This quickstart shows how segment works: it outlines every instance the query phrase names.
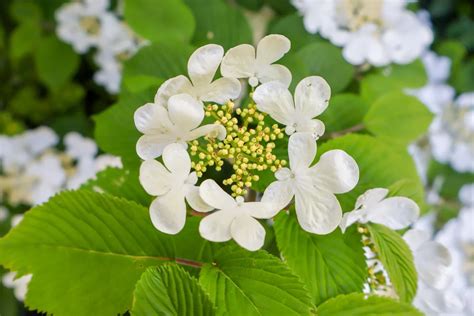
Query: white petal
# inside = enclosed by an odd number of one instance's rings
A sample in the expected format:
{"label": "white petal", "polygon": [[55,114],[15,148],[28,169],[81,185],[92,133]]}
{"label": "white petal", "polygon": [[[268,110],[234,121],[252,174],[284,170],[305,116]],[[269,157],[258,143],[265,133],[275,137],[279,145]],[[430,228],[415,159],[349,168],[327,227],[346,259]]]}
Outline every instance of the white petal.
{"label": "white petal", "polygon": [[272,34],[266,36],[259,41],[257,48],[257,54],[256,58],[258,64],[266,64],[268,65],[273,63],[280,59],[289,51],[291,47],[291,43],[289,39],[282,35],[276,34]]}
{"label": "white petal", "polygon": [[317,119],[311,119],[313,120],[307,119],[310,117],[302,117],[298,120],[296,128],[296,132],[309,133],[311,134],[314,139],[316,139],[320,137],[324,134],[325,130],[325,126],[323,122]]}
{"label": "white petal", "polygon": [[255,219],[247,215],[240,215],[234,219],[231,225],[231,234],[233,239],[241,246],[246,249],[250,251],[255,251],[259,249],[263,246],[265,237],[265,230],[261,224]]}
{"label": "white petal", "polygon": [[136,128],[141,132],[145,134],[150,134],[162,132],[167,130],[171,128],[172,124],[168,117],[168,113],[164,107],[160,105],[152,103],[147,103],[136,110],[134,114],[134,120]]}
{"label": "white petal", "polygon": [[418,219],[420,210],[417,204],[411,199],[404,197],[391,197],[382,201],[371,207],[371,208],[368,212],[367,219],[371,222],[382,224],[394,230],[404,229],[414,223]]}
{"label": "white petal", "polygon": [[266,203],[261,201],[259,202],[247,202],[240,206],[239,209],[244,210],[246,213],[255,218],[262,219],[268,219],[274,217],[281,209],[275,207],[273,203]]}
{"label": "white petal", "polygon": [[150,218],[155,228],[162,232],[169,234],[177,234],[184,227],[186,219],[186,209],[184,195],[180,192],[172,191],[165,195],[157,198],[152,203],[150,207]]}
{"label": "white petal", "polygon": [[166,146],[163,152],[163,161],[168,170],[172,173],[174,178],[179,179],[184,181],[188,176],[190,172],[191,168],[191,160],[188,153],[184,147],[180,144],[171,144]]}
{"label": "white petal", "polygon": [[190,141],[198,138],[203,136],[207,136],[212,138],[216,138],[220,140],[223,140],[226,136],[226,130],[224,126],[219,124],[209,124],[198,127],[198,128],[193,130],[189,133],[188,134],[185,140]]}
{"label": "white petal", "polygon": [[353,189],[356,185],[359,179],[359,169],[357,164],[354,159],[345,152],[341,150],[331,150],[322,155],[319,162],[312,168],[312,174],[314,174],[315,183],[318,187],[322,187],[333,193],[339,194],[347,192]]}
{"label": "white petal", "polygon": [[240,94],[241,90],[241,83],[237,79],[233,78],[220,78],[215,81],[211,83],[200,97],[201,100],[209,102],[213,102],[223,104],[230,100],[238,98]]}
{"label": "white petal", "polygon": [[221,46],[214,44],[208,44],[197,49],[190,57],[188,61],[188,72],[192,82],[196,86],[210,84],[224,55],[224,50]]}
{"label": "white petal", "polygon": [[264,83],[272,81],[277,81],[284,85],[285,87],[289,87],[292,79],[292,75],[289,69],[282,65],[276,64],[272,64],[274,65],[270,65],[260,66],[258,69],[257,76],[260,82]]}
{"label": "white petal", "polygon": [[311,134],[307,133],[296,133],[291,135],[289,139],[288,150],[290,169],[294,172],[307,169],[313,161],[316,154],[316,143]]}
{"label": "white petal", "polygon": [[417,251],[420,247],[430,239],[430,235],[426,232],[421,230],[413,229],[409,229],[403,236],[403,238],[413,252]]}
{"label": "white petal", "polygon": [[370,189],[360,196],[358,198],[356,202],[355,207],[356,209],[361,207],[363,206],[368,208],[376,204],[381,201],[388,195],[389,191],[388,189],[382,188],[373,188],[375,189]]}
{"label": "white petal", "polygon": [[218,185],[215,181],[211,179],[207,179],[201,183],[200,188],[200,195],[203,200],[208,204],[212,206],[217,209],[228,209],[236,206],[235,200]]}
{"label": "white petal", "polygon": [[324,112],[328,105],[331,93],[330,85],[321,77],[317,76],[312,76],[304,79],[299,82],[295,90],[295,107],[298,115],[309,118],[313,118]]}
{"label": "white petal", "polygon": [[144,135],[140,137],[136,145],[136,149],[138,156],[142,159],[146,160],[155,158],[161,156],[165,147],[174,141],[171,136],[167,135],[161,135]]}
{"label": "white petal", "polygon": [[361,222],[364,213],[366,213],[365,210],[353,210],[355,211],[348,212],[343,215],[341,222],[338,227],[340,227],[342,232],[344,233],[347,228],[353,224],[357,222]]}
{"label": "white petal", "polygon": [[200,196],[199,191],[199,187],[195,186],[191,186],[193,187],[190,187],[186,195],[186,200],[192,209],[199,212],[209,212],[214,209],[213,208],[213,207],[204,202]]}
{"label": "white petal", "polygon": [[235,217],[235,212],[223,211],[218,211],[203,218],[200,223],[199,227],[199,231],[202,237],[210,241],[217,242],[222,242],[227,241],[231,239],[231,224]]}
{"label": "white petal", "polygon": [[273,81],[260,85],[253,94],[253,98],[256,103],[258,110],[269,114],[275,120],[285,125],[292,125],[295,121],[295,110],[291,94],[286,86],[277,81]]}
{"label": "white petal", "polygon": [[286,207],[291,201],[294,195],[293,188],[290,181],[275,181],[270,184],[265,190],[263,195],[261,201],[262,202],[271,204],[274,209],[279,211]]}
{"label": "white petal", "polygon": [[167,108],[168,100],[171,96],[182,93],[192,93],[193,88],[189,79],[182,75],[177,76],[167,80],[161,85],[156,94],[154,99],[154,103],[158,104]]}
{"label": "white petal", "polygon": [[312,233],[324,235],[329,233],[336,229],[340,223],[342,218],[342,212],[340,204],[334,195],[323,191],[315,192],[316,190],[306,189],[297,192],[295,196],[295,207],[299,225],[305,230]]}
{"label": "white petal", "polygon": [[253,46],[246,44],[242,44],[228,50],[223,59],[221,65],[221,72],[224,77],[237,78],[245,78],[254,76],[256,68],[255,61],[255,50]]}
{"label": "white petal", "polygon": [[450,278],[449,270],[451,263],[451,258],[449,250],[439,243],[432,241],[428,241],[421,246],[415,253],[415,263],[419,277],[427,284],[432,287],[439,289],[443,289],[451,279]]}
{"label": "white petal", "polygon": [[139,178],[141,184],[147,193],[154,196],[159,196],[165,194],[171,190],[173,181],[172,176],[168,170],[159,162],[154,159],[143,161],[140,167]]}
{"label": "white petal", "polygon": [[204,110],[202,104],[195,99],[189,94],[180,94],[170,97],[168,103],[168,108],[170,120],[176,125],[177,129],[184,132],[189,131],[199,126],[204,118]]}

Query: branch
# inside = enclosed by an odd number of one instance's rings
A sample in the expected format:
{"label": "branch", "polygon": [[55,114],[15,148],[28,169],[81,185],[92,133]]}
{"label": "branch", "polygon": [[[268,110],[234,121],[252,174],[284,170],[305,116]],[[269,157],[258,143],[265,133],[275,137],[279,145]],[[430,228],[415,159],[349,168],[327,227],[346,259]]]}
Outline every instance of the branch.
{"label": "branch", "polygon": [[343,136],[350,133],[360,131],[364,129],[365,128],[364,124],[360,123],[349,128],[336,132],[331,133],[329,134],[329,138],[335,138]]}

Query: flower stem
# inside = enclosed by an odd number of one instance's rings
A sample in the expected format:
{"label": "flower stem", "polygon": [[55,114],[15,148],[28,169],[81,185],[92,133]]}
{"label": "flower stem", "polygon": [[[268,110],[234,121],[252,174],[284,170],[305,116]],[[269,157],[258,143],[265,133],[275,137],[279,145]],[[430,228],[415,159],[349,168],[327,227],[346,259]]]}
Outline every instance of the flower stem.
{"label": "flower stem", "polygon": [[329,138],[333,139],[334,138],[340,137],[350,133],[360,131],[364,129],[365,128],[364,124],[360,123],[360,124],[355,125],[346,129],[336,132],[331,133],[329,134]]}

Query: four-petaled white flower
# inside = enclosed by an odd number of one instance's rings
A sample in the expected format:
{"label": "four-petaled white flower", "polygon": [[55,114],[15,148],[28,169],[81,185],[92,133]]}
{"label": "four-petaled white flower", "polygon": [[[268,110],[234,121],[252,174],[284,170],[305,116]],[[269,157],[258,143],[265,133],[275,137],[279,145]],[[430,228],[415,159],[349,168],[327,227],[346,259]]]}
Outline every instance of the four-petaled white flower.
{"label": "four-petaled white flower", "polygon": [[340,224],[341,230],[344,232],[348,227],[356,222],[362,223],[366,223],[370,222],[384,225],[392,229],[397,230],[405,228],[414,223],[418,218],[420,211],[418,205],[411,199],[404,197],[392,197],[386,198],[389,191],[383,188],[377,188],[368,190],[362,195],[358,197],[355,206],[355,210],[345,213]]}
{"label": "four-petaled white flower", "polygon": [[186,205],[185,201],[187,201],[191,208],[200,212],[207,212],[212,209],[199,197],[199,189],[195,185],[197,181],[197,176],[195,172],[190,173],[191,169],[191,160],[186,150],[180,144],[170,144],[164,149],[162,157],[164,164],[152,159],[144,161],[140,168],[139,181],[144,188],[150,195],[158,197],[151,203],[149,211],[152,223],[159,230],[165,233],[172,234],[176,234],[184,227],[186,219]]}
{"label": "four-petaled white flower", "polygon": [[205,113],[202,105],[190,95],[186,94],[179,94],[173,96],[168,99],[167,107],[160,104],[152,103],[146,104],[138,109],[135,113],[134,118],[137,129],[146,135],[141,136],[137,143],[136,148],[138,154],[143,160],[159,157],[167,145],[173,143],[181,143],[186,149],[186,142],[196,139],[202,136],[208,135],[215,138],[223,139],[226,134],[225,128],[221,125],[217,124],[212,124],[204,125],[199,127],[204,118]]}
{"label": "four-petaled white flower", "polygon": [[289,137],[288,151],[290,168],[283,168],[274,173],[278,180],[270,184],[265,191],[261,202],[273,203],[281,211],[295,196],[295,207],[298,220],[302,228],[309,232],[319,234],[327,234],[333,231],[340,223],[342,216],[341,207],[334,194],[345,193],[354,188],[359,178],[359,171],[358,166],[354,159],[342,150],[332,150],[323,154],[317,164],[311,166],[316,154],[316,144],[312,136],[307,133],[295,133]]}
{"label": "four-petaled white flower", "polygon": [[282,58],[290,49],[291,43],[284,35],[272,34],[261,39],[255,53],[255,49],[252,45],[246,44],[242,44],[228,50],[222,61],[221,72],[223,76],[231,78],[249,78],[249,84],[253,87],[257,86],[259,82],[263,83],[276,80],[280,82],[287,87],[290,85],[292,76],[290,71],[285,66],[273,63]]}
{"label": "four-petaled white flower", "polygon": [[241,246],[251,251],[259,250],[263,245],[265,236],[265,228],[255,219],[267,219],[276,215],[279,210],[269,203],[259,202],[244,202],[244,197],[238,197],[235,199],[227,193],[212,179],[208,179],[201,184],[199,190],[201,198],[208,204],[218,211],[205,217],[200,223],[199,230],[202,237],[208,240],[216,242],[224,242],[233,239]]}
{"label": "four-petaled white flower", "polygon": [[325,80],[318,76],[312,76],[306,78],[299,82],[295,90],[294,100],[289,90],[278,81],[274,81],[262,84],[257,88],[253,94],[253,98],[259,110],[268,114],[276,121],[286,126],[285,131],[288,135],[298,132],[307,132],[313,134],[313,138],[317,138],[324,134],[325,128],[324,124],[319,120],[313,118],[319,115],[327,108],[331,92],[329,86]]}
{"label": "four-petaled white flower", "polygon": [[161,105],[166,107],[169,98],[177,94],[186,93],[190,95],[200,102],[214,102],[222,104],[239,96],[241,89],[241,84],[237,79],[225,77],[212,81],[223,58],[224,50],[221,46],[213,44],[208,44],[197,49],[189,58],[187,67],[190,80],[186,76],[180,75],[169,79],[162,84],[156,93],[154,103]]}

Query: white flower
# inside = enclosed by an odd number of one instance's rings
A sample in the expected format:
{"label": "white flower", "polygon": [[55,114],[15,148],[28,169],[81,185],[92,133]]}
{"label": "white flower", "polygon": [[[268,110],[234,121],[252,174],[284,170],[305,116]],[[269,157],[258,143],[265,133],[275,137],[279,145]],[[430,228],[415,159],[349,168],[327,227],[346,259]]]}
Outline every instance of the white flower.
{"label": "white flower", "polygon": [[302,228],[309,232],[319,234],[327,234],[333,231],[340,223],[342,216],[341,207],[334,194],[345,193],[354,188],[359,178],[359,170],[355,160],[342,150],[332,150],[325,153],[321,156],[319,162],[311,166],[316,154],[316,143],[309,133],[295,133],[289,137],[288,149],[290,169],[283,168],[274,173],[278,180],[270,184],[265,191],[262,198],[263,202],[273,203],[281,211],[295,196],[295,207],[298,220]]}
{"label": "white flower", "polygon": [[474,92],[461,94],[456,100],[445,105],[441,112],[433,121],[430,127],[429,136],[431,146],[434,158],[443,163],[448,163],[456,170],[460,172],[474,172]]}
{"label": "white flower", "polygon": [[316,76],[311,76],[300,81],[295,89],[294,100],[289,90],[278,81],[274,81],[262,84],[254,92],[253,97],[258,109],[263,112],[267,113],[276,121],[286,126],[285,131],[288,135],[298,132],[307,132],[313,134],[313,137],[317,138],[324,134],[325,126],[320,120],[313,118],[319,115],[327,108],[331,92],[328,84],[323,78]]}
{"label": "white flower", "polygon": [[195,172],[190,173],[191,167],[191,160],[187,152],[181,145],[175,144],[170,144],[164,149],[162,157],[165,165],[155,160],[147,160],[142,163],[139,176],[140,182],[148,194],[158,197],[151,203],[149,211],[152,223],[160,231],[170,234],[177,234],[184,226],[186,218],[186,208],[185,199],[194,210],[201,212],[207,212],[212,209],[199,197],[199,189],[195,185],[197,181],[197,177]]}
{"label": "white flower", "polygon": [[108,36],[111,36],[120,25],[120,22],[116,16],[107,10],[109,4],[109,0],[83,0],[78,2],[73,2],[63,5],[60,9],[56,11],[56,19],[58,23],[57,30],[58,36],[64,41],[71,44],[77,53],[84,53],[93,46],[100,46],[102,42],[106,40]]}
{"label": "white flower", "polygon": [[24,216],[24,214],[17,214],[13,216],[12,215],[11,222],[11,227],[15,227],[23,220]]}
{"label": "white flower", "polygon": [[224,77],[235,78],[249,78],[249,84],[253,87],[257,86],[259,82],[263,83],[276,80],[280,82],[287,87],[290,85],[292,76],[290,71],[284,65],[272,64],[281,59],[290,49],[291,43],[285,36],[277,34],[271,34],[261,39],[255,53],[255,49],[252,45],[246,44],[242,44],[230,49],[225,55],[222,61],[221,72]]}
{"label": "white flower", "polygon": [[65,153],[74,159],[78,160],[88,158],[93,158],[97,154],[98,150],[96,143],[91,139],[87,138],[76,132],[68,132],[64,137]]}
{"label": "white flower", "polygon": [[276,215],[280,211],[268,203],[258,202],[244,202],[244,198],[239,196],[235,199],[227,193],[212,179],[208,179],[203,182],[199,189],[201,198],[208,204],[217,210],[217,211],[201,220],[199,230],[202,237],[208,240],[216,242],[222,242],[234,239],[239,245],[248,250],[253,251],[260,249],[263,245],[265,236],[265,228],[255,219],[267,219]]}
{"label": "white flower", "polygon": [[405,228],[411,225],[417,220],[420,212],[418,205],[411,199],[404,197],[390,197],[386,198],[389,192],[387,189],[381,188],[369,189],[357,199],[355,206],[355,210],[345,213],[340,224],[341,229],[343,232],[351,225],[356,222],[365,223],[371,222],[384,225],[392,229],[397,230]]}
{"label": "white flower", "polygon": [[303,0],[293,0],[292,2],[303,16],[306,30],[311,33],[319,33],[337,46],[343,46],[343,57],[352,64],[359,65],[367,62],[375,66],[383,66],[392,62],[404,64],[414,60],[430,45],[433,39],[432,31],[412,12],[405,8],[405,0],[387,0],[383,1],[363,0],[359,1],[343,0],[325,1]]}
{"label": "white flower", "polygon": [[167,80],[159,88],[155,97],[154,103],[162,106],[166,108],[169,98],[177,94],[185,93],[190,95],[201,102],[214,102],[222,104],[239,96],[241,89],[241,84],[237,79],[231,78],[222,78],[212,81],[223,58],[224,50],[220,45],[210,44],[198,48],[189,58],[187,67],[190,79],[182,75],[177,76]]}
{"label": "white flower", "polygon": [[9,211],[7,208],[1,205],[0,206],[0,223],[1,223],[7,219],[9,215],[10,212]]}
{"label": "white flower", "polygon": [[179,94],[170,97],[166,107],[160,104],[152,103],[148,103],[136,110],[134,117],[135,124],[138,130],[145,134],[138,140],[136,148],[138,154],[143,160],[159,157],[167,145],[173,143],[180,143],[186,147],[186,142],[207,135],[221,139],[225,137],[226,132],[224,126],[217,124],[210,124],[199,127],[204,118],[205,113],[201,104],[191,96],[187,94]]}
{"label": "white flower", "polygon": [[472,184],[467,184],[461,187],[460,191],[459,192],[459,199],[463,205],[470,207],[474,207],[474,183],[470,183]]}
{"label": "white flower", "polygon": [[5,287],[14,289],[14,294],[17,300],[20,301],[24,301],[28,289],[28,285],[31,280],[32,276],[32,274],[25,275],[16,279],[16,272],[10,272],[5,274],[2,278],[2,282]]}

